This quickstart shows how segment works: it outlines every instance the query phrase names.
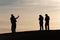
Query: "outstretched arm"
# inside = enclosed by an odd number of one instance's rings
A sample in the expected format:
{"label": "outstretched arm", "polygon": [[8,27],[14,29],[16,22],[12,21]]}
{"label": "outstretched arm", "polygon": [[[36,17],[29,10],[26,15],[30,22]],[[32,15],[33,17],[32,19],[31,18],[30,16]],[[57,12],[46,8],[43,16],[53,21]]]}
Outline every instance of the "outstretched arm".
{"label": "outstretched arm", "polygon": [[20,16],[16,17],[16,19],[20,18],[18,17]]}

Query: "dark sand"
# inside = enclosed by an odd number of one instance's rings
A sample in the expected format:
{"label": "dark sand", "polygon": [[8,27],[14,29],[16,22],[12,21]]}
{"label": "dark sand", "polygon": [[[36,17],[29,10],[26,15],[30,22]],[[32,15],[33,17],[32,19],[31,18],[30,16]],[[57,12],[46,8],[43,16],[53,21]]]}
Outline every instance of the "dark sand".
{"label": "dark sand", "polygon": [[48,31],[28,31],[22,32],[10,33],[0,34],[0,40],[44,40],[42,39],[47,40],[55,40],[56,38],[56,40],[60,39],[60,30],[52,30]]}

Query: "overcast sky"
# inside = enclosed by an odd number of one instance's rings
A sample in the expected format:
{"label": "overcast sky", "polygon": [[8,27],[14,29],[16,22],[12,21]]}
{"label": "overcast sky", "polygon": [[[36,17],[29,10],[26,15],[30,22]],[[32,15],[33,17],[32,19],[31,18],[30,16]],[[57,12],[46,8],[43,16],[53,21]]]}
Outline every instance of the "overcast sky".
{"label": "overcast sky", "polygon": [[43,16],[47,13],[51,18],[50,26],[52,26],[49,28],[54,29],[60,29],[59,25],[60,27],[59,22],[60,24],[60,17],[59,19],[60,15],[60,0],[0,0],[0,29],[1,27],[0,32],[10,32],[10,26],[11,28],[10,19],[10,15],[13,14],[16,16],[18,16],[19,14],[20,18],[16,21],[18,21],[17,24],[17,31],[21,31],[28,30],[26,31],[31,30],[39,30],[39,19],[38,21],[39,14],[42,14]]}

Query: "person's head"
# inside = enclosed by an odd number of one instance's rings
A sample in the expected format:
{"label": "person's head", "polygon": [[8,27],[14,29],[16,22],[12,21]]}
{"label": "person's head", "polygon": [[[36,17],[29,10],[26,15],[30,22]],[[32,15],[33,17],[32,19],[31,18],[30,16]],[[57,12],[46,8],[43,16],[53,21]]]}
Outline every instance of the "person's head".
{"label": "person's head", "polygon": [[48,14],[45,14],[45,16],[48,16]]}
{"label": "person's head", "polygon": [[13,16],[13,14],[10,15]]}
{"label": "person's head", "polygon": [[42,15],[39,15],[40,18]]}

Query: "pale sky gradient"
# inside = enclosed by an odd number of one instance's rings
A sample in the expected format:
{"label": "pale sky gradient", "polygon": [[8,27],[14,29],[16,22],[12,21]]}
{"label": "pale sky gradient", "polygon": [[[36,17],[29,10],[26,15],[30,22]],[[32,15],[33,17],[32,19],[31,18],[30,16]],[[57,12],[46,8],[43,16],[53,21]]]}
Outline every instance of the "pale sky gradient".
{"label": "pale sky gradient", "polygon": [[20,31],[28,31],[35,30],[39,30],[39,22],[38,17],[39,19],[39,14],[41,14],[45,17],[46,12],[50,17],[50,29],[53,30],[51,29],[55,30],[60,29],[60,0],[0,0],[0,33],[2,33],[11,32],[10,28],[11,30],[10,18],[12,13],[13,14],[16,16],[20,15],[19,16],[21,17],[17,20],[18,22],[17,23],[17,27],[16,31],[18,32],[18,31],[22,32]]}

